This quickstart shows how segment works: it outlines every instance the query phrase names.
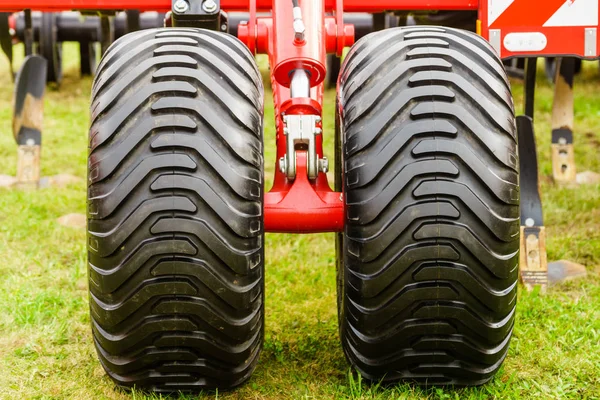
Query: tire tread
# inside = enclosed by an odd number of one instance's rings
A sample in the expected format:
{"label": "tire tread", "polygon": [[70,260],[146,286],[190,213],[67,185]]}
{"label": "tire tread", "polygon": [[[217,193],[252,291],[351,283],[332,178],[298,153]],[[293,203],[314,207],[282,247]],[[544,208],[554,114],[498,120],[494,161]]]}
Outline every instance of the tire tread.
{"label": "tire tread", "polygon": [[88,201],[88,248],[91,316],[94,340],[100,361],[110,377],[119,385],[163,392],[196,391],[206,388],[230,388],[247,380],[256,366],[263,339],[264,234],[263,217],[263,145],[262,141],[263,93],[262,81],[253,57],[238,40],[227,35],[199,29],[170,28],[139,31],[121,38],[109,48],[100,64],[93,86],[91,113]]}
{"label": "tire tread", "polygon": [[338,90],[339,118],[341,122],[346,220],[338,279],[342,282],[339,308],[342,343],[348,359],[367,379],[389,381],[407,379],[429,384],[458,385],[479,385],[491,379],[507,355],[515,314],[519,249],[519,186],[514,111],[509,84],[500,61],[487,43],[469,32],[439,27],[414,27],[390,29],[368,35],[353,46],[342,67]]}

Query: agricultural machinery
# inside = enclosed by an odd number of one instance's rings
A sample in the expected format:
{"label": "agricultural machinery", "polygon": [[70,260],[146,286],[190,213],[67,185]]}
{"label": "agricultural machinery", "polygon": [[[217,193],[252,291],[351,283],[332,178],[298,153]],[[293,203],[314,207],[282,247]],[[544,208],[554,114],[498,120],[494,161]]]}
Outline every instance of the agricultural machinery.
{"label": "agricultural machinery", "polygon": [[[575,59],[598,59],[598,0],[479,0],[29,0],[25,5],[15,0],[1,0],[0,12],[27,11],[9,18],[29,54],[37,37],[52,63],[56,48],[43,43],[50,38],[56,44],[74,34],[82,43],[103,42],[105,47],[92,88],[88,175],[88,249],[90,304],[94,343],[102,366],[118,385],[167,392],[208,388],[230,388],[247,381],[257,364],[264,336],[264,232],[308,233],[336,232],[338,309],[341,344],[350,364],[369,380],[391,382],[402,379],[438,385],[480,385],[493,378],[507,354],[514,323],[518,272],[526,285],[545,285],[547,266],[533,127],[536,57],[555,57],[556,85],[552,136],[554,179],[560,183],[574,180],[572,87]],[[23,151],[35,151],[41,128],[26,109],[39,104],[48,60],[30,54],[17,76],[16,135]],[[264,88],[254,54],[268,54],[275,115],[277,154],[273,188],[264,191]],[[326,77],[337,83],[335,151],[329,158],[323,153],[323,96]],[[524,59],[525,90],[524,113],[516,117],[503,60]],[[464,11],[475,32],[445,26],[419,25],[420,18],[432,23]],[[113,17],[115,10],[130,10],[126,31],[109,46],[120,20]],[[161,27],[138,30],[148,11],[161,13]],[[40,14],[73,9],[94,16],[81,25],[69,14]],[[89,60],[84,71],[91,74],[96,66]],[[417,23],[401,27],[410,15]],[[335,181],[327,181],[330,167]]]}

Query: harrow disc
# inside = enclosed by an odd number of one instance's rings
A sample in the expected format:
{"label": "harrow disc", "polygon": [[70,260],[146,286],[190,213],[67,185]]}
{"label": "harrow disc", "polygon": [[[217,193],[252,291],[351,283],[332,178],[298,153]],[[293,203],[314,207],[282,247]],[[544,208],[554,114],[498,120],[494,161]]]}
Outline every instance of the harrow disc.
{"label": "harrow disc", "polygon": [[91,76],[95,75],[97,67],[97,59],[95,43],[89,42],[79,42],[80,62],[80,70],[81,76]]}
{"label": "harrow disc", "polygon": [[57,17],[57,13],[43,13],[41,22],[39,44],[39,54],[47,60],[47,82],[59,84],[61,83],[63,74],[62,69],[62,43],[57,41],[57,27],[56,23]]}

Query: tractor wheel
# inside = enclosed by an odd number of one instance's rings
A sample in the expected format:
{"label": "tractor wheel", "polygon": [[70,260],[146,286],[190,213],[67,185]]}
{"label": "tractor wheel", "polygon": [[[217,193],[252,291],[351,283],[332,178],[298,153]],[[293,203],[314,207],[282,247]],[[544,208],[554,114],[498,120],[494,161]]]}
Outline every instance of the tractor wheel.
{"label": "tractor wheel", "polygon": [[519,196],[517,148],[513,102],[504,69],[489,44],[475,34],[450,28],[428,27],[393,28],[371,34],[357,42],[349,52],[341,71],[338,114],[342,141],[344,197],[346,202],[346,222],[339,253],[341,291],[339,310],[341,339],[347,358],[367,379],[390,381],[407,379],[429,384],[477,385],[488,381],[499,368],[507,353],[514,322],[519,258]]}
{"label": "tractor wheel", "polygon": [[238,39],[226,34],[199,29],[168,28],[140,31],[124,36],[110,47],[100,65],[92,89],[90,148],[88,169],[88,247],[90,302],[94,342],[102,365],[110,377],[121,386],[168,392],[193,391],[203,388],[230,388],[247,380],[256,366],[263,339],[264,236],[263,213],[263,88],[260,74],[253,57]]}
{"label": "tractor wheel", "polygon": [[63,76],[62,67],[62,42],[58,42],[57,37],[57,14],[44,12],[42,16],[40,31],[39,53],[47,60],[47,83],[53,83],[60,84]]}

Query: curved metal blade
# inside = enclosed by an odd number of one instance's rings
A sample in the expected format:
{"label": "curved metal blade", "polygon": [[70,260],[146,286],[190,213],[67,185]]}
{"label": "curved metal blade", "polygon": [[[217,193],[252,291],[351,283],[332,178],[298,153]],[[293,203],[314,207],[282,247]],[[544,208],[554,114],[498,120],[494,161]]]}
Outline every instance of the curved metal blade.
{"label": "curved metal blade", "polygon": [[[520,172],[520,199],[521,221],[521,226],[543,226],[543,220],[542,205],[539,190],[538,173],[537,154],[534,131],[533,122],[532,118],[528,116],[518,116],[516,119],[517,126]],[[534,222],[527,223],[528,218]]]}
{"label": "curved metal blade", "polygon": [[13,133],[18,145],[40,145],[43,116],[43,96],[46,84],[47,68],[47,61],[41,56],[33,55],[25,58],[23,63],[16,76],[13,100],[14,107],[13,112]]}

